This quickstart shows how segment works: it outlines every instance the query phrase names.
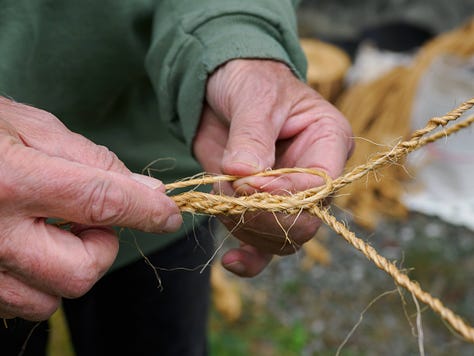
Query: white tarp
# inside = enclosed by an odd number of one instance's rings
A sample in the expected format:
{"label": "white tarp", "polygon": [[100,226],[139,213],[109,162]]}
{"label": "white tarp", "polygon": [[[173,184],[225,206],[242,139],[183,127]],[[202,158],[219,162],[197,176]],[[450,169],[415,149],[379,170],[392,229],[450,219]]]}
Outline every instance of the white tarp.
{"label": "white tarp", "polygon": [[[411,154],[408,160],[408,165],[414,174],[413,180],[407,187],[407,192],[403,197],[403,201],[409,209],[438,217],[453,224],[462,225],[474,230],[474,127],[469,127],[445,139],[439,140]],[[467,61],[462,59],[443,55],[435,60],[420,81],[412,113],[412,125],[414,129],[423,127],[429,118],[441,115],[451,110],[464,101],[474,97],[474,57]],[[474,115],[474,111],[470,110],[466,115]]]}

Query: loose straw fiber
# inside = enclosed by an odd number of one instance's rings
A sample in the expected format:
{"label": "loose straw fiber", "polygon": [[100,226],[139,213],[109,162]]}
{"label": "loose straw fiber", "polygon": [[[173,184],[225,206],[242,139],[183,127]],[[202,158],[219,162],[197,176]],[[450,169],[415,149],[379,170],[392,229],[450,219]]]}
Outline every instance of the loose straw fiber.
{"label": "loose straw fiber", "polygon": [[[394,264],[378,254],[376,250],[359,238],[331,215],[328,209],[323,207],[323,200],[340,189],[358,181],[369,173],[386,166],[402,160],[409,153],[429,143],[458,131],[471,125],[474,121],[474,116],[447,127],[448,123],[457,119],[474,106],[474,97],[441,118],[432,118],[423,129],[415,131],[409,140],[400,142],[387,152],[374,154],[366,163],[358,166],[339,178],[332,180],[324,173],[316,170],[295,168],[278,170],[260,173],[259,175],[273,175],[297,173],[306,173],[315,174],[322,177],[327,182],[323,186],[309,189],[289,196],[280,196],[267,193],[257,193],[247,196],[234,197],[190,191],[176,195],[171,197],[183,212],[215,215],[219,214],[240,215],[252,211],[262,211],[277,212],[289,214],[298,214],[304,211],[319,218],[354,247],[361,252],[378,267],[391,276],[397,284],[405,288],[413,294],[416,298],[429,306],[445,320],[455,330],[467,340],[474,343],[474,328],[468,325],[458,316],[442,304],[440,300],[423,291],[419,285],[399,270]],[[233,181],[239,178],[234,176],[203,176],[202,178],[192,179],[166,185],[169,191],[178,188],[227,181]],[[446,128],[435,133],[431,132],[441,126]]]}
{"label": "loose straw fiber", "polygon": [[[363,163],[380,149],[380,145],[392,146],[399,139],[408,137],[410,129],[410,120],[412,105],[420,79],[435,58],[439,56],[448,54],[466,58],[474,55],[474,18],[462,27],[434,38],[420,49],[411,65],[398,67],[372,82],[359,84],[347,89],[335,104],[346,116],[351,123],[355,136],[362,139],[356,139],[356,150],[348,163],[348,167],[353,167]],[[405,206],[400,202],[403,180],[408,178],[404,167],[400,165],[392,165],[379,172],[379,175],[368,177],[362,181],[356,182],[342,191],[335,201],[336,204],[353,212],[354,218],[358,224],[370,229],[376,225],[379,216],[405,217],[407,212]]]}

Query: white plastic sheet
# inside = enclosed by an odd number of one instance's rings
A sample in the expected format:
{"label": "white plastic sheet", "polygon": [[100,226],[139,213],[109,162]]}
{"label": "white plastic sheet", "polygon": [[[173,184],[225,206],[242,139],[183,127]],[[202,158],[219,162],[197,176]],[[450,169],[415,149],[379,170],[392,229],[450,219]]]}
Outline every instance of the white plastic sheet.
{"label": "white plastic sheet", "polygon": [[[407,187],[407,192],[402,198],[407,207],[411,210],[437,216],[445,221],[458,225],[463,225],[474,231],[474,127],[469,127],[449,137],[428,145],[410,155],[408,162],[410,169],[414,174],[413,180]],[[412,118],[413,129],[422,128],[428,119],[434,116],[439,116],[449,111],[464,101],[474,96],[474,57],[468,60],[464,60],[450,56],[441,56],[434,61],[421,80],[413,107]],[[473,109],[466,115],[474,115]]]}

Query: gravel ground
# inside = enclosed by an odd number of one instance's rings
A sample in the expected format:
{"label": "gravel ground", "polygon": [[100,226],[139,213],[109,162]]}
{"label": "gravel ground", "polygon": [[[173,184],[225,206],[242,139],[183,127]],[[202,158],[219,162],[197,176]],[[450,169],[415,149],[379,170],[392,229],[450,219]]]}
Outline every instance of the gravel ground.
{"label": "gravel ground", "polygon": [[[302,326],[307,334],[301,355],[334,355],[354,327],[360,323],[341,351],[341,355],[420,355],[416,326],[416,307],[410,294],[404,291],[398,291],[392,279],[334,233],[327,230],[322,242],[330,252],[332,261],[328,266],[316,265],[309,270],[302,270],[301,261],[305,252],[276,260],[258,277],[244,281],[242,289],[245,305],[258,304],[259,313],[252,317],[268,313],[291,331],[296,325]],[[400,268],[410,269],[409,276],[418,281],[425,290],[440,298],[444,303],[469,322],[474,323],[474,233],[464,228],[451,225],[437,219],[419,214],[411,214],[406,221],[383,222],[373,233],[353,227],[347,216],[341,216],[357,234],[377,249],[380,254],[397,263]],[[421,304],[423,346],[427,355],[474,355],[474,345],[465,342],[450,332],[446,325],[428,308]],[[268,330],[262,330],[262,335],[255,336],[271,338]]]}
{"label": "gravel ground", "polygon": [[[331,253],[331,263],[326,266],[316,264],[310,269],[301,268],[304,252],[274,260],[260,276],[246,280],[235,279],[240,285],[244,303],[244,318],[249,322],[271,317],[290,334],[301,335],[298,355],[335,355],[340,348],[340,355],[416,355],[420,354],[433,355],[474,355],[474,345],[466,342],[450,331],[441,318],[423,304],[419,313],[411,295],[405,291],[397,289],[391,277],[378,269],[359,252],[327,228],[318,238]],[[411,213],[405,221],[382,221],[375,231],[365,231],[352,223],[349,215],[338,212],[338,216],[360,237],[376,248],[379,253],[407,271],[411,278],[419,282],[424,290],[439,298],[469,323],[474,324],[474,232],[422,214]],[[423,26],[434,33],[452,29],[474,15],[474,2],[463,0],[389,0],[382,2],[375,0],[351,1],[307,0],[302,2],[299,18],[301,35],[333,40],[337,43],[352,40],[366,27],[389,21],[406,21]],[[279,355],[271,327],[252,330],[254,339],[263,344],[252,354],[265,355]],[[416,316],[421,315],[421,327],[416,328]]]}

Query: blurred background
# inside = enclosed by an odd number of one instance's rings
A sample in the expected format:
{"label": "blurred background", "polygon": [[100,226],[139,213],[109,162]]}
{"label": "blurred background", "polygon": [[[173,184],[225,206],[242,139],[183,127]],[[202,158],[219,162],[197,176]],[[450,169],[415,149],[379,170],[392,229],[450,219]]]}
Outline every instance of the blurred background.
{"label": "blurred background", "polygon": [[[304,0],[298,13],[300,36],[309,61],[308,82],[344,112],[353,125],[357,149],[347,167],[365,162],[373,153],[388,149],[435,115],[442,115],[463,101],[474,96],[474,0],[358,0]],[[411,295],[394,284],[393,280],[330,230],[323,227],[311,242],[293,256],[275,259],[261,275],[252,279],[238,279],[216,267],[213,272],[214,305],[210,321],[212,355],[416,355],[474,355],[474,345],[464,341],[425,305],[416,305]],[[333,213],[360,237],[420,283],[424,289],[440,299],[468,322],[474,325],[474,192],[471,172],[474,167],[473,132],[469,129],[417,154],[408,160],[372,175],[338,194],[333,203]],[[71,355],[66,332],[59,312],[54,317],[55,323],[50,355]],[[219,226],[216,231],[216,245],[232,246],[237,243]],[[417,324],[417,314],[421,315],[421,326]]]}
{"label": "blurred background", "polygon": [[[360,0],[307,0],[302,2],[298,15],[300,36],[308,58],[308,82],[343,111],[353,125],[357,149],[347,167],[365,162],[373,153],[386,150],[424,124],[433,116],[443,115],[464,100],[474,97],[474,2],[459,0]],[[223,291],[218,292],[211,322],[213,355],[418,355],[474,355],[474,347],[453,333],[445,323],[426,306],[420,304],[421,330],[416,327],[417,307],[410,294],[397,288],[393,281],[335,233],[323,228],[312,242],[293,256],[274,260],[266,271],[256,278],[243,280],[224,274]],[[361,237],[435,296],[472,324],[474,320],[474,188],[471,176],[474,165],[473,131],[469,129],[415,154],[408,160],[383,170],[353,185],[334,199],[333,213]]]}
{"label": "blurred background", "polygon": [[[357,41],[361,34],[369,28],[397,22],[401,22],[420,27],[431,33],[436,34],[450,30],[469,19],[474,13],[474,2],[467,0],[453,0],[449,1],[437,0],[362,0],[358,1],[342,0],[302,0],[298,16],[301,35],[314,37],[332,42],[352,42]],[[405,41],[412,41],[411,36],[406,36]]]}

